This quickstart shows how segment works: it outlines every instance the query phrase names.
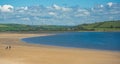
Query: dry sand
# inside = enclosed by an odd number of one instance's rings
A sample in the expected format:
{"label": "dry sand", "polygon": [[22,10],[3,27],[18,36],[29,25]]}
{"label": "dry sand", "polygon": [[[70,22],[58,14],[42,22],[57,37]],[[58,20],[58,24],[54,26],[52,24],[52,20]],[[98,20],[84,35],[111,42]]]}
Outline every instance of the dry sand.
{"label": "dry sand", "polygon": [[[87,49],[78,49],[57,47],[47,46],[39,45],[29,44],[21,41],[20,39],[23,38],[37,36],[45,36],[49,34],[19,34],[15,33],[17,34],[7,33],[0,33],[0,64],[120,64],[120,52],[106,51],[93,50]],[[5,48],[7,45],[11,45],[12,47],[12,49],[10,50],[5,50]]]}

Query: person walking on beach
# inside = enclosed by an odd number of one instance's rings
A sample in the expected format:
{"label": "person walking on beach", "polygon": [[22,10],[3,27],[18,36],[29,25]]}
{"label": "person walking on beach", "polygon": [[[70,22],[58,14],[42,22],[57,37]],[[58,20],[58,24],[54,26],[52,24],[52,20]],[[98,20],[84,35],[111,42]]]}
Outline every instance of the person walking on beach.
{"label": "person walking on beach", "polygon": [[9,49],[10,51],[11,47],[9,44]]}
{"label": "person walking on beach", "polygon": [[10,51],[11,47],[10,45],[5,48],[7,51],[9,49]]}
{"label": "person walking on beach", "polygon": [[8,47],[7,45],[5,49],[6,49],[7,51]]}

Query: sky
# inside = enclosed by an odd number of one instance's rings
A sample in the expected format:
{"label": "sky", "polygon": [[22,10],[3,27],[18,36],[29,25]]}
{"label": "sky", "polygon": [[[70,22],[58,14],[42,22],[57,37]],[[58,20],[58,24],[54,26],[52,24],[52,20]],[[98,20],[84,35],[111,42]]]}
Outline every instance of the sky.
{"label": "sky", "polygon": [[39,25],[76,25],[88,23],[92,23],[99,22],[115,20],[120,20],[120,0],[0,0],[0,23],[8,23],[27,24],[32,25],[30,24]]}
{"label": "sky", "polygon": [[62,6],[76,6],[77,5],[83,8],[89,8],[99,4],[106,4],[108,2],[120,3],[120,0],[0,0],[0,5],[10,4],[11,5],[16,6],[14,7],[28,6],[41,5],[46,6],[50,6],[54,4],[56,4]]}

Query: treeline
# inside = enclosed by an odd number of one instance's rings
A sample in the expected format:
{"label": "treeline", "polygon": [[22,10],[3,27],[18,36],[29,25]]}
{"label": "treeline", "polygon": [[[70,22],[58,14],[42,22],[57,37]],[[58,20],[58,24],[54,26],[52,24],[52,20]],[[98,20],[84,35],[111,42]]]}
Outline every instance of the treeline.
{"label": "treeline", "polygon": [[120,21],[104,21],[106,22],[101,22],[89,24],[83,24],[75,26],[64,26],[50,25],[46,25],[42,26],[36,25],[32,26],[30,25],[16,24],[0,24],[0,32],[15,31],[15,32],[18,31],[16,32],[20,31],[24,32],[25,30],[25,32],[32,31],[40,32],[41,31],[120,31]]}
{"label": "treeline", "polygon": [[0,24],[0,30],[1,32],[10,31],[39,31],[37,32],[42,31],[66,31],[71,30],[69,29],[74,27],[72,26],[61,26],[51,25],[47,25],[41,26],[35,25],[33,26],[29,25],[15,24]]}

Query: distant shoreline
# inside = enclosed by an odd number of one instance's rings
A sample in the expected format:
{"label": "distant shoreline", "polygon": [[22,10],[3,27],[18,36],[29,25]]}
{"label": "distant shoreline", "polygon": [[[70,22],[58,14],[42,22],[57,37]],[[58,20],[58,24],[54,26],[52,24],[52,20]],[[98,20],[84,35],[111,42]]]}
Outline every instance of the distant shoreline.
{"label": "distant shoreline", "polygon": [[13,34],[11,33],[24,34],[43,34],[41,33],[45,34],[44,33],[50,34],[54,33],[52,34],[59,33],[72,32],[120,32],[120,31],[48,31],[38,32],[30,31],[32,32],[27,31],[29,32],[19,32],[11,31],[1,32],[0,30],[0,33],[9,33]]}
{"label": "distant shoreline", "polygon": [[48,32],[46,33],[51,32],[65,32],[74,31],[72,32],[77,31],[81,31],[79,32],[83,31],[81,32],[87,31],[88,33],[88,31],[92,32],[90,31],[95,32],[93,31],[98,32],[120,32],[120,20],[116,21],[107,21],[94,23],[88,24],[90,23],[86,24],[82,24],[73,26],[63,25],[31,25],[17,24],[0,24],[0,32],[32,32],[30,33],[34,32],[37,33],[38,32],[42,32],[40,33],[44,32]]}

